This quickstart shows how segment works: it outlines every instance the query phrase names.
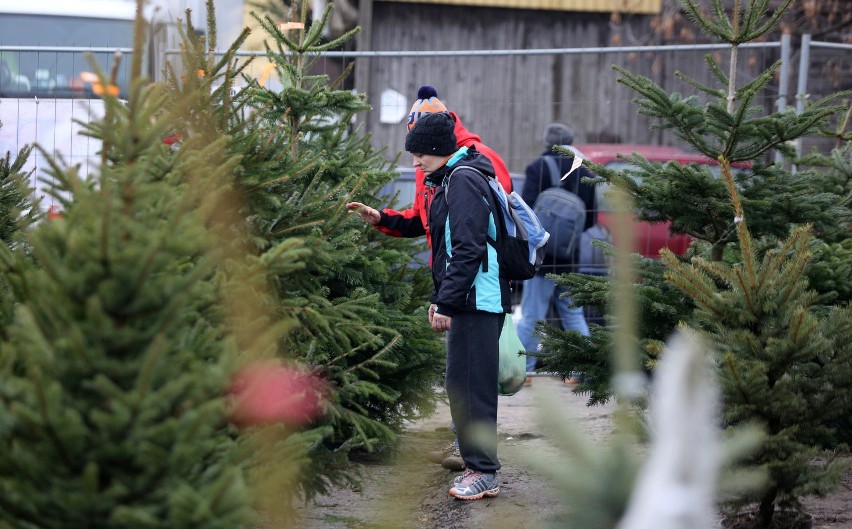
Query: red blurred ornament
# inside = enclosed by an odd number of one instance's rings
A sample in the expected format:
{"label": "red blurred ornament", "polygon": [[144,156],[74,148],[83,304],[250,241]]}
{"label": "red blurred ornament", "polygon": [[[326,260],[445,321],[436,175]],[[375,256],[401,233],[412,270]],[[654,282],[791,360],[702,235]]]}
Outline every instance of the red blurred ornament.
{"label": "red blurred ornament", "polygon": [[260,425],[280,422],[293,426],[300,426],[317,417],[321,413],[327,389],[325,383],[313,374],[267,361],[248,365],[235,375],[230,392],[234,399],[234,405],[231,415],[235,423],[242,425]]}
{"label": "red blurred ornament", "polygon": [[162,140],[163,143],[170,146],[174,145],[180,142],[182,138],[179,133],[171,133]]}
{"label": "red blurred ornament", "polygon": [[55,220],[61,218],[62,216],[59,206],[55,205],[53,205],[49,207],[47,214],[47,218],[51,220]]}

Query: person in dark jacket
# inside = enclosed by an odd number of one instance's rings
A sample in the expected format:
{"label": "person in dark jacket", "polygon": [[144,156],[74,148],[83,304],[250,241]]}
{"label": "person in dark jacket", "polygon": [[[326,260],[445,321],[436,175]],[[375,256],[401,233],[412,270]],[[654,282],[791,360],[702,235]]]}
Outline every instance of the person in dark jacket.
{"label": "person in dark jacket", "polygon": [[[546,260],[535,277],[524,282],[521,303],[521,318],[517,326],[517,333],[527,353],[539,352],[539,340],[534,333],[536,321],[545,320],[551,307],[555,308],[563,329],[577,331],[584,335],[589,335],[589,328],[581,307],[572,307],[570,297],[562,297],[565,289],[544,276],[548,274],[560,274],[574,272],[579,261],[579,243],[573,258],[561,260]],[[576,156],[578,152],[571,147],[574,137],[573,131],[566,124],[552,123],[545,128],[544,137],[545,150],[542,155],[527,166],[525,181],[521,196],[532,208],[541,192],[552,186],[554,182],[579,196],[585,206],[586,212],[584,230],[595,224],[597,215],[595,188],[581,182],[582,178],[595,176],[583,165],[571,172],[564,180],[559,180],[571,170],[574,156],[566,156],[553,152],[553,146],[559,145],[571,150]],[[533,354],[527,357],[527,374],[534,373],[537,359]],[[547,162],[548,157],[556,161],[557,174],[553,175]]]}
{"label": "person in dark jacket", "polygon": [[[428,215],[434,194],[434,187],[426,186],[424,173],[420,167],[415,166],[415,191],[411,208],[397,211],[389,207],[379,210],[359,202],[350,202],[345,205],[349,210],[356,213],[366,222],[375,228],[391,236],[412,238],[425,235],[430,249],[433,245],[429,226]],[[439,112],[448,113],[454,120],[454,133],[457,148],[466,147],[477,151],[491,162],[494,174],[508,194],[512,192],[512,181],[504,160],[492,149],[481,142],[480,136],[466,129],[457,113],[448,110],[439,98],[434,86],[426,85],[419,88],[416,99],[412,105],[407,122],[407,130],[411,130],[419,119],[429,114]],[[456,438],[451,445],[436,455],[435,462],[440,462],[443,467],[452,470],[465,470]],[[451,429],[455,432],[455,427],[451,423]]]}
{"label": "person in dark jacket", "polygon": [[467,469],[454,480],[449,493],[457,499],[472,500],[499,495],[499,482],[496,474],[501,465],[497,457],[497,387],[499,356],[499,339],[505,315],[512,310],[509,282],[501,275],[495,247],[489,241],[497,238],[493,198],[485,175],[495,175],[491,161],[474,148],[457,148],[453,117],[447,113],[432,113],[419,119],[406,138],[405,149],[412,154],[414,166],[424,171],[426,185],[435,191],[428,214],[428,223],[432,232],[432,254],[431,265],[434,287],[430,296],[429,321],[434,331],[447,333],[447,360],[445,384],[453,422],[457,432],[460,451]]}

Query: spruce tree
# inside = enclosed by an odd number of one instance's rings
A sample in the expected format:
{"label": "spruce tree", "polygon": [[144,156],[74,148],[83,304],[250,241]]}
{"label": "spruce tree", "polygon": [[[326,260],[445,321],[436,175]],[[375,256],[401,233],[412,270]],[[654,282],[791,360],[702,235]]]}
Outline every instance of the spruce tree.
{"label": "spruce tree", "polygon": [[[32,146],[24,146],[13,161],[9,152],[0,158],[0,242],[12,248],[21,246],[26,229],[37,221],[40,216],[37,200],[33,200],[33,191],[29,185],[29,174],[23,172],[23,168],[32,150]],[[1,275],[0,277],[0,338],[6,338],[6,327],[13,321],[14,303],[14,293]]]}
{"label": "spruce tree", "polygon": [[[751,527],[763,528],[774,527],[773,518],[778,507],[800,508],[800,496],[821,495],[837,487],[845,465],[831,452],[820,448],[834,433],[830,423],[848,416],[850,395],[847,382],[852,374],[852,308],[848,305],[831,307],[827,313],[815,312],[812,306],[817,294],[809,290],[805,272],[809,258],[810,226],[797,227],[788,239],[759,258],[747,226],[747,217],[738,195],[729,165],[722,162],[734,206],[741,262],[729,265],[696,257],[686,264],[667,249],[661,254],[669,268],[667,279],[684,291],[697,305],[692,317],[693,324],[704,332],[712,349],[723,394],[725,426],[732,427],[755,423],[765,428],[767,436],[751,463],[768,468],[769,480],[765,487],[736,499],[733,504],[740,506],[757,503],[758,511]],[[813,463],[816,456],[822,456],[822,463]]]}
{"label": "spruce tree", "polygon": [[[790,142],[804,135],[825,133],[835,116],[847,109],[842,103],[843,92],[808,104],[803,112],[768,112],[758,103],[781,63],[775,63],[753,79],[744,82],[736,77],[740,45],[766,36],[791,2],[787,1],[770,10],[768,0],[737,1],[729,14],[721,2],[715,1],[708,13],[692,0],[682,1],[684,11],[701,30],[715,40],[731,45],[727,69],[709,54],[705,61],[719,83],[709,87],[676,72],[691,94],[667,93],[649,79],[615,66],[620,75],[618,81],[636,92],[638,111],[655,119],[654,128],[668,131],[711,160],[724,159],[736,169],[733,175],[745,209],[750,215],[750,228],[760,250],[770,248],[786,237],[791,226],[810,223],[818,239],[815,244],[830,244],[831,251],[821,253],[830,261],[837,261],[848,248],[850,217],[847,188],[814,185],[820,173],[802,164],[812,159],[797,160]],[[626,191],[634,202],[639,220],[671,222],[672,231],[689,234],[696,240],[687,255],[702,255],[714,261],[736,262],[740,259],[732,210],[724,182],[705,165],[649,162],[635,154],[624,157],[632,165],[623,173],[598,166],[593,169],[601,178]],[[660,267],[656,263],[642,263],[641,282],[634,287],[642,294],[638,350],[645,368],[650,372],[663,345],[658,336],[671,334],[678,319],[689,319],[691,299],[671,290],[659,273],[647,273]],[[589,391],[593,402],[604,401],[612,395],[608,380],[612,373],[610,350],[592,344],[608,344],[610,328],[593,328],[591,337],[560,340],[552,328],[540,323],[539,331],[554,338],[546,341],[550,365],[574,371],[593,370],[602,376],[579,386],[578,391]],[[608,282],[576,275],[559,277],[558,282],[577,292],[576,304],[592,301],[599,304],[611,295]],[[827,306],[842,300],[849,281],[830,273],[815,259],[809,270],[824,277],[814,285],[822,287],[820,301]],[[768,161],[776,151],[782,154],[786,163]],[[823,168],[822,174],[833,172],[834,166]],[[799,166],[795,173],[789,163],[795,161]]]}
{"label": "spruce tree", "polygon": [[13,247],[22,233],[40,217],[39,201],[34,199],[34,191],[29,185],[29,178],[32,173],[24,173],[23,168],[32,150],[32,146],[24,146],[13,161],[10,151],[0,158],[0,240]]}
{"label": "spruce tree", "polygon": [[[269,17],[257,18],[272,44],[265,52],[270,66],[256,77],[246,75],[249,63],[237,61],[234,55],[240,41],[234,43],[225,58],[214,57],[215,31],[200,37],[187,30],[181,64],[167,65],[165,83],[174,102],[180,101],[189,83],[204,87],[211,97],[205,106],[216,110],[208,124],[227,140],[228,151],[240,157],[229,186],[239,198],[239,225],[250,260],[268,283],[272,299],[263,317],[281,330],[273,347],[280,358],[304,364],[332,387],[324,415],[308,426],[323,442],[314,443],[297,486],[278,490],[281,495],[300,494],[308,498],[332,484],[358,481],[350,468],[348,452],[392,447],[405,421],[433,411],[443,368],[443,348],[425,323],[425,302],[429,279],[426,269],[410,269],[411,256],[420,249],[412,241],[391,239],[350,217],[343,206],[350,199],[378,201],[372,192],[395,176],[381,155],[370,146],[369,136],[349,127],[353,114],[369,110],[361,95],[337,88],[341,80],[309,73],[318,53],[342,45],[354,32],[328,43],[321,42],[321,30],[329,12],[312,25],[299,30],[283,29]],[[195,112],[174,125],[182,137],[196,135]],[[254,329],[260,324],[246,317],[239,325]],[[277,76],[281,87],[272,89],[266,79]],[[304,10],[300,21],[290,21],[292,26],[306,23]]]}
{"label": "spruce tree", "polygon": [[[396,176],[360,129],[350,130],[353,115],[369,110],[362,95],[338,88],[349,71],[345,70],[338,79],[309,74],[319,52],[340,47],[355,35],[357,29],[329,42],[322,41],[322,28],[328,21],[332,5],[308,27],[304,5],[301,19],[304,29],[282,30],[270,17],[257,18],[274,43],[266,51],[283,86],[279,92],[259,87],[252,89],[251,105],[258,110],[251,126],[263,127],[265,142],[281,141],[286,152],[272,167],[279,178],[256,191],[265,200],[275,196],[282,206],[277,211],[256,211],[267,244],[278,244],[290,237],[304,237],[312,251],[312,266],[298,274],[279,275],[275,280],[287,314],[294,314],[302,325],[291,335],[299,355],[310,365],[316,365],[336,387],[338,401],[328,418],[336,430],[327,447],[358,446],[371,450],[378,445],[392,445],[404,421],[434,410],[435,390],[443,371],[444,349],[425,323],[426,294],[430,285],[426,269],[410,269],[411,256],[418,252],[424,242],[390,238],[365,227],[345,211],[344,203],[354,198],[379,202],[373,191]],[[329,321],[318,320],[313,313],[325,310]]]}
{"label": "spruce tree", "polygon": [[[852,303],[852,240],[849,223],[841,221],[832,226],[824,226],[812,244],[813,258],[809,264],[807,273],[810,285],[819,295],[817,302],[822,305]],[[852,209],[852,138],[852,131],[841,131],[837,134],[842,143],[827,156],[816,152],[805,155],[798,164],[809,169],[801,174],[811,185],[815,191],[842,196],[847,209]]]}
{"label": "spruce tree", "polygon": [[[126,104],[104,90],[105,117],[88,131],[103,141],[100,166],[91,181],[79,176],[77,167],[64,167],[51,160],[52,194],[63,206],[62,219],[38,224],[27,238],[29,254],[4,244],[0,251],[3,275],[15,292],[15,320],[0,347],[0,523],[5,527],[200,528],[245,526],[253,518],[239,446],[229,423],[226,393],[235,361],[234,341],[227,337],[210,227],[218,207],[210,202],[208,182],[220,180],[234,165],[221,140],[197,144],[177,160],[161,141],[172,120],[161,112],[165,93],[140,77],[144,35],[141,16],[137,19],[132,84]],[[100,74],[101,87],[113,86],[119,58],[111,75]]]}
{"label": "spruce tree", "polygon": [[[846,106],[834,103],[848,94],[840,94],[810,103],[804,112],[766,113],[756,102],[779,64],[742,84],[736,78],[739,45],[767,34],[789,2],[770,12],[766,1],[736,2],[730,16],[717,0],[708,14],[694,1],[684,0],[683,9],[705,33],[731,45],[728,73],[709,55],[706,62],[719,81],[719,87],[706,86],[678,74],[696,95],[666,94],[649,80],[619,68],[619,81],[639,93],[639,111],[657,119],[657,127],[671,131],[701,154],[719,162],[724,178],[717,178],[704,166],[650,163],[635,155],[626,158],[634,167],[622,173],[595,167],[599,174],[632,196],[643,221],[671,221],[674,230],[690,234],[697,240],[686,257],[663,251],[663,263],[641,267],[640,282],[633,288],[645,298],[639,306],[653,308],[658,315],[676,315],[674,319],[656,317],[641,323],[637,346],[649,372],[660,349],[654,334],[669,334],[676,323],[701,329],[710,340],[722,385],[725,424],[732,428],[756,422],[766,429],[768,437],[751,462],[766,467],[770,477],[767,487],[735,496],[734,505],[758,504],[754,527],[769,527],[779,507],[798,507],[801,496],[825,493],[837,484],[841,465],[830,457],[817,466],[813,458],[837,443],[837,425],[850,414],[849,370],[851,365],[849,344],[850,308],[844,297],[848,278],[828,270],[841,260],[849,237],[848,153],[844,142],[830,157],[815,155],[798,159],[788,143],[804,134],[823,133]],[[554,364],[582,371],[589,365],[597,378],[614,372],[606,347],[611,329],[594,329],[591,339],[555,335],[549,328],[541,327],[552,339],[544,341]],[[608,281],[565,275],[558,281],[575,289],[577,301],[601,299],[609,295]],[[592,401],[603,400],[611,394],[607,382],[593,379],[579,389],[592,391]],[[819,292],[808,289],[808,275],[821,279]],[[784,157],[786,164],[767,161],[775,149]],[[609,322],[617,329],[622,323],[611,318]],[[748,170],[736,170],[746,162]]]}

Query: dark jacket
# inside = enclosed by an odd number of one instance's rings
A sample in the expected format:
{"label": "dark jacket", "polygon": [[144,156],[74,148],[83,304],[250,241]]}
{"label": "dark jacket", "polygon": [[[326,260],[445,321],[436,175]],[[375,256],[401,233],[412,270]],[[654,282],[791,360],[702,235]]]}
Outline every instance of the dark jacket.
{"label": "dark jacket", "polygon": [[[558,155],[547,149],[542,155],[527,166],[525,172],[525,180],[521,196],[532,208],[540,192],[552,186],[552,177],[544,158],[548,156],[556,158],[559,174],[555,176],[557,180],[563,175],[570,170],[574,157]],[[586,215],[584,230],[589,228],[597,222],[597,209],[595,187],[580,182],[582,178],[592,178],[596,175],[583,166],[582,166],[570,174],[566,179],[561,181],[560,186],[578,195],[585,205]],[[562,274],[576,271],[576,264],[579,260],[579,243],[573,260],[546,261],[537,274],[542,275],[551,273]]]}
{"label": "dark jacket", "polygon": [[486,177],[472,168],[493,176],[493,166],[485,156],[472,149],[468,155],[451,168],[445,166],[426,177],[426,184],[435,190],[429,213],[429,224],[432,235],[432,271],[434,286],[430,301],[436,304],[440,314],[451,316],[460,311],[480,311],[496,313],[511,313],[511,295],[508,281],[501,277],[495,247],[486,241],[489,236],[494,240],[498,234],[492,209],[494,203]]}

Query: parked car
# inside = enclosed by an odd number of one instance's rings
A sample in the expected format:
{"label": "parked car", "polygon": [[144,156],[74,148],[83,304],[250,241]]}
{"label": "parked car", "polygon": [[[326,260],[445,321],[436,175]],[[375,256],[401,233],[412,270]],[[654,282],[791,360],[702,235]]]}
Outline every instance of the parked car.
{"label": "parked car", "polygon": [[[713,166],[716,173],[720,171],[718,164],[715,160],[674,147],[633,144],[581,144],[573,146],[587,160],[617,170],[623,170],[630,164],[618,158],[619,154],[626,155],[636,153],[653,162],[675,161],[683,165],[693,163]],[[636,251],[648,258],[659,258],[659,253],[662,248],[667,248],[676,254],[683,255],[691,242],[692,238],[685,234],[670,233],[670,222],[653,223],[637,221],[632,224]],[[605,195],[609,187],[605,184],[597,186],[598,219],[599,223],[609,228],[612,221],[611,216],[612,207]]]}

